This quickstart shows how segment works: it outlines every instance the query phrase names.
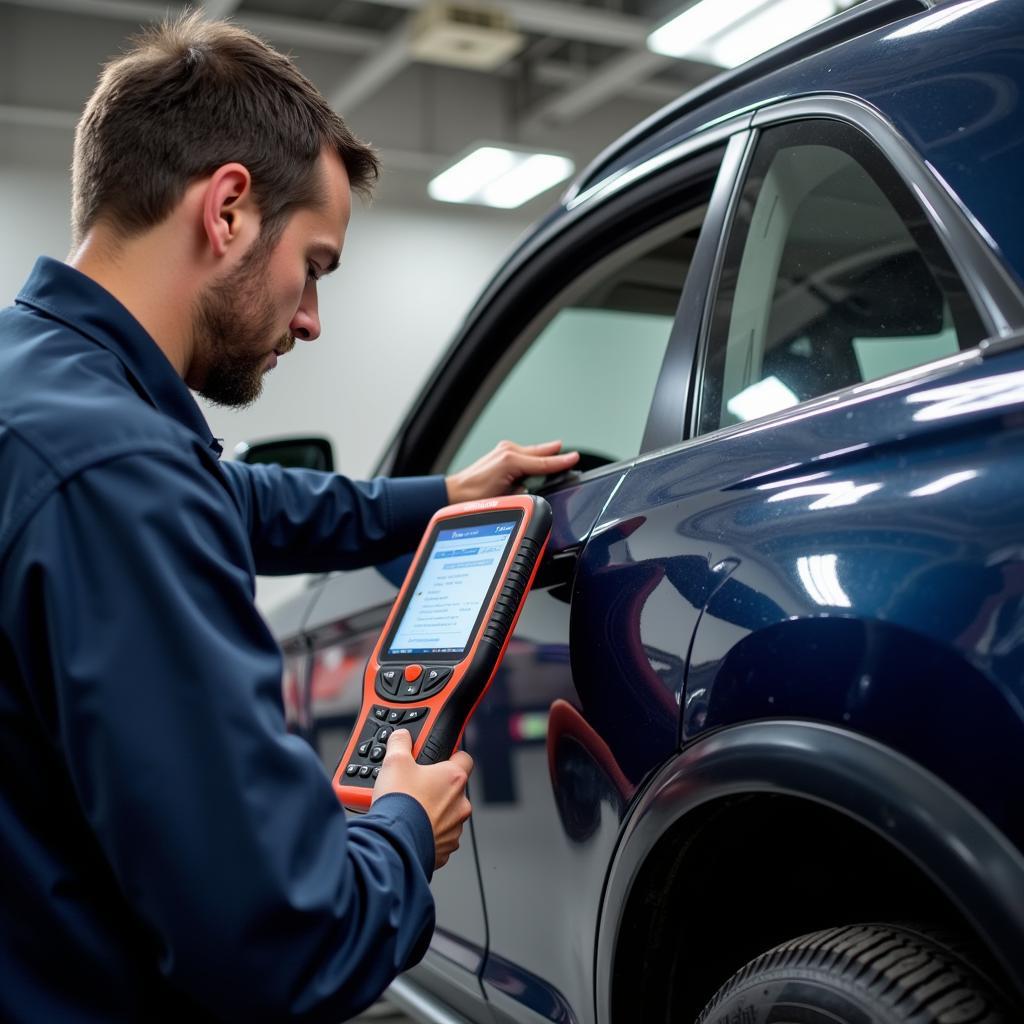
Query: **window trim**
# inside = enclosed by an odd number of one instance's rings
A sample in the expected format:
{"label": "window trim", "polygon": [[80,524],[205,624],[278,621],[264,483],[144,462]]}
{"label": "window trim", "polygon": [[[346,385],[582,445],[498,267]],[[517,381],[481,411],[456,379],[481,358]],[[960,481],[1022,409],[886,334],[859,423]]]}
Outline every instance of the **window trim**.
{"label": "window trim", "polygon": [[744,180],[754,146],[754,132],[745,128],[733,132],[728,141],[684,288],[653,397],[641,447],[641,454],[679,443],[687,437],[695,405],[706,332],[711,310],[711,302],[717,286],[724,245],[742,189],[737,185]]}

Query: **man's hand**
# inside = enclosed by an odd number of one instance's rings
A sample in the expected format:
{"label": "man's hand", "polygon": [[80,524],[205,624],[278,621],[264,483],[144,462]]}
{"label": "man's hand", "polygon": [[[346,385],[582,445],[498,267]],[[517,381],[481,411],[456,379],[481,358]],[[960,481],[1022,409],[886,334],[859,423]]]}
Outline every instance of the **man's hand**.
{"label": "man's hand", "polygon": [[574,466],[580,457],[577,452],[560,453],[561,441],[553,441],[540,444],[522,446],[503,440],[491,451],[466,468],[446,479],[449,504],[497,496],[511,493],[523,477],[535,475],[548,475],[562,472]]}
{"label": "man's hand", "polygon": [[418,765],[412,757],[412,738],[407,729],[397,729],[389,738],[381,772],[374,787],[372,802],[386,794],[398,792],[412,796],[422,805],[430,820],[435,842],[435,870],[443,866],[458,847],[463,826],[472,811],[465,793],[466,785],[473,766],[472,758],[463,751],[456,751],[450,760],[431,765]]}

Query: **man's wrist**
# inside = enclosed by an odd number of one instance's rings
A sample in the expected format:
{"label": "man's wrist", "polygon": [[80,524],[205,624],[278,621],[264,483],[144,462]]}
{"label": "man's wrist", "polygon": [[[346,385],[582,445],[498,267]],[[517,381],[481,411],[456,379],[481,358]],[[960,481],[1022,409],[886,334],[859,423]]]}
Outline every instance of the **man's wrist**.
{"label": "man's wrist", "polygon": [[472,500],[486,495],[472,493],[472,489],[460,478],[459,474],[455,474],[445,478],[445,483],[448,499],[448,504],[454,504]]}

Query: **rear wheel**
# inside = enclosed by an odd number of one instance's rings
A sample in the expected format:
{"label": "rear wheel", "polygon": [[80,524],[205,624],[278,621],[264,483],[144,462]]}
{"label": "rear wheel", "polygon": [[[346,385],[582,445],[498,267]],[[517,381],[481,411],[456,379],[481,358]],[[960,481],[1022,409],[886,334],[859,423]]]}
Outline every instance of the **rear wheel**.
{"label": "rear wheel", "polygon": [[782,944],[756,958],[727,981],[701,1013],[697,1024],[1009,1024],[1010,1018],[993,987],[954,946],[909,927],[880,924],[861,924],[815,932]]}

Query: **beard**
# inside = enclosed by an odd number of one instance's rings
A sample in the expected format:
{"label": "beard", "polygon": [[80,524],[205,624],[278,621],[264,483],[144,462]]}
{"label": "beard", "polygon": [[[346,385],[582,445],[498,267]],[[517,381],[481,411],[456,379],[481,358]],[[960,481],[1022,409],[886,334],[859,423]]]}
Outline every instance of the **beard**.
{"label": "beard", "polygon": [[[234,408],[245,408],[261,395],[270,339],[277,316],[269,293],[267,268],[272,244],[258,238],[237,268],[226,280],[214,283],[198,298],[193,317],[193,352],[202,355],[204,373],[196,389],[211,403]],[[273,350],[282,354],[294,348],[295,340],[289,331],[278,338]]]}

